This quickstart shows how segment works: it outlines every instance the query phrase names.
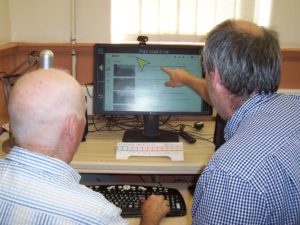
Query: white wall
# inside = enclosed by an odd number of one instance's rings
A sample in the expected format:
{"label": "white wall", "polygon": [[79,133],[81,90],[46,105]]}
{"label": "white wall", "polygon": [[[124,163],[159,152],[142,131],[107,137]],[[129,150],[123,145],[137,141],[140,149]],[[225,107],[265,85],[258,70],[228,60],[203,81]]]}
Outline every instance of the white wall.
{"label": "white wall", "polygon": [[69,1],[67,0],[9,0],[10,4],[9,6],[11,23],[11,40],[14,42],[38,42],[42,41],[45,42],[66,42],[70,40],[70,18]]}
{"label": "white wall", "polygon": [[300,19],[300,0],[273,0],[273,6],[271,18],[271,27],[275,30],[279,32],[280,37],[281,47],[300,47],[300,31],[299,27]]}
{"label": "white wall", "polygon": [[[0,43],[9,40],[13,42],[69,42],[71,37],[70,33],[71,21],[71,0],[0,0]],[[77,30],[77,42],[110,43],[110,0],[75,0],[77,5],[76,15],[77,21],[76,32]],[[298,24],[300,20],[300,0],[273,0],[273,6],[270,24],[272,28],[278,31],[280,35],[281,47],[300,47],[300,30]]]}
{"label": "white wall", "polygon": [[[10,4],[9,6],[11,22],[11,42],[69,42],[71,38],[71,0],[9,0]],[[110,0],[75,0],[76,4],[76,20],[77,24],[76,28],[77,38],[77,42],[110,42]]]}
{"label": "white wall", "polygon": [[110,23],[111,19],[110,17],[111,13],[110,4],[110,0],[77,0],[77,24],[77,31],[78,41],[81,42],[105,43],[109,43],[111,39],[111,34]]}
{"label": "white wall", "polygon": [[0,0],[0,45],[5,43],[10,42],[10,28],[9,11],[9,7],[8,0]]}

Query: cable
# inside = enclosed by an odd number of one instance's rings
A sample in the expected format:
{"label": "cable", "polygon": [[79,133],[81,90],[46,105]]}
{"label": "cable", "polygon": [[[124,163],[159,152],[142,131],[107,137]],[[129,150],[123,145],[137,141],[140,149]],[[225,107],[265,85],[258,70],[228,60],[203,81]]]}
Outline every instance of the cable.
{"label": "cable", "polygon": [[161,121],[163,122],[159,125],[161,126],[165,125],[167,122],[168,124],[168,122],[172,116],[168,116],[166,120],[165,121]]}
{"label": "cable", "polygon": [[92,94],[90,92],[88,88],[88,84],[86,84],[88,83],[84,84],[86,89],[86,91],[89,97],[93,99],[94,98]]}
{"label": "cable", "polygon": [[147,181],[141,176],[143,175],[138,175],[138,176],[142,181],[143,183],[147,183]]}
{"label": "cable", "polygon": [[[213,143],[214,142],[210,139],[213,139],[213,135],[211,134],[199,134],[198,132],[194,131],[186,131],[186,129],[187,127],[193,129],[194,129],[194,127],[188,124],[184,124],[182,123],[175,125],[168,123],[167,122],[166,127],[167,127],[171,130],[180,133],[178,132],[183,131],[187,133],[194,138],[200,140],[207,141],[211,143]],[[212,136],[207,138],[205,136]]]}
{"label": "cable", "polygon": [[[88,124],[94,126],[94,130],[89,129],[89,132],[93,132],[112,131],[124,131],[134,129],[142,129],[144,125],[144,124],[140,116],[136,115],[134,116],[104,116],[98,117],[96,118],[100,121],[96,121],[95,115],[92,120],[92,123]],[[213,134],[201,134],[197,131],[188,130],[185,128],[194,129],[194,127],[188,124],[180,123],[175,125],[168,122],[172,116],[168,116],[165,120],[161,120],[160,126],[164,125],[165,130],[167,130],[179,133],[181,131],[183,131],[187,133],[194,138],[198,140],[201,140],[206,141],[210,143],[213,143]],[[97,124],[101,123],[102,125],[103,126],[98,127]],[[107,122],[103,124],[103,120]]]}
{"label": "cable", "polygon": [[103,116],[103,119],[107,121],[106,122],[105,125],[104,125],[99,128],[96,124],[101,122],[96,122],[95,119],[95,117],[93,117],[93,122],[92,124],[94,127],[96,129],[90,132],[103,131],[118,131],[132,129],[139,129],[143,127],[143,124],[141,120],[136,116],[131,117],[121,116]]}

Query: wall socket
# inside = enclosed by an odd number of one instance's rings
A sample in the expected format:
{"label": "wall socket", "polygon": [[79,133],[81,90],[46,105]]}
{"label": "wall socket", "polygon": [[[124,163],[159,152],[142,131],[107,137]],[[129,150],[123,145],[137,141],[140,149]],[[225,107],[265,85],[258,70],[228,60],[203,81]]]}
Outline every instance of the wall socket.
{"label": "wall socket", "polygon": [[87,115],[93,115],[93,85],[82,85],[82,87],[85,97],[86,95],[87,103]]}

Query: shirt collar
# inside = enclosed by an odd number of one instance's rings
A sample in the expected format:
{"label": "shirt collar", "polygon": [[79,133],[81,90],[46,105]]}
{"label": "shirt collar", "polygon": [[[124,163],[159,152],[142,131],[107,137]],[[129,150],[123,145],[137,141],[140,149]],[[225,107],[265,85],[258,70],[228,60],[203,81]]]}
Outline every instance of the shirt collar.
{"label": "shirt collar", "polygon": [[275,95],[271,93],[268,94],[262,93],[261,94],[257,94],[251,97],[244,103],[242,105],[233,115],[227,123],[224,132],[224,136],[226,141],[228,141],[236,132],[240,125],[240,124],[242,121],[253,108],[261,102],[262,102],[268,99],[273,96]]}
{"label": "shirt collar", "polygon": [[43,172],[43,173],[52,174],[55,176],[59,176],[63,179],[78,183],[80,181],[81,177],[78,172],[74,170],[71,166],[61,160],[34,152],[29,151],[25,149],[15,146],[11,149],[11,150],[9,154],[3,159],[8,160],[10,160],[17,163],[21,164],[26,167]]}

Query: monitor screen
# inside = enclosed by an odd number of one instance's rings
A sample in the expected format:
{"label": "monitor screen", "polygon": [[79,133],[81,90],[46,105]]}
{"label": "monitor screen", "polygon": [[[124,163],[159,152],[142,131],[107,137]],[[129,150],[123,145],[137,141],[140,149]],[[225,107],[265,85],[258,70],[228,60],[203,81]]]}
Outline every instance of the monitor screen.
{"label": "monitor screen", "polygon": [[168,75],[161,70],[161,65],[172,69],[177,68],[181,68],[190,72],[196,76],[203,77],[203,73],[201,64],[202,58],[202,46],[180,45],[150,45],[116,44],[96,44],[94,47],[94,114],[107,114],[116,115],[120,114],[129,115],[144,115],[145,128],[142,132],[145,137],[156,140],[163,133],[158,127],[158,119],[159,115],[211,115],[211,108],[193,90],[185,86],[174,88],[166,87],[164,83],[170,79]]}

